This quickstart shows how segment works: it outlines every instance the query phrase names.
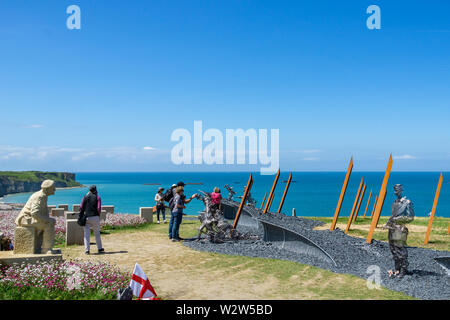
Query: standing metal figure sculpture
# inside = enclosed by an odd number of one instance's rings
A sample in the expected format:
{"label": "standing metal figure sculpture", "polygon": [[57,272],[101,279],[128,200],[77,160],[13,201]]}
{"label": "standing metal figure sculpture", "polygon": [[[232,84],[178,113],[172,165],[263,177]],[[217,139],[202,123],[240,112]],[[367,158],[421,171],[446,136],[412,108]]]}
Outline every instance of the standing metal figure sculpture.
{"label": "standing metal figure sculpture", "polygon": [[[251,192],[249,192],[247,198],[247,205],[253,207],[255,207],[257,202],[251,195]],[[242,196],[238,196],[239,199],[242,199]],[[244,186],[244,192],[246,187],[247,186]]]}
{"label": "standing metal figure sculpture", "polygon": [[389,229],[388,237],[390,249],[394,259],[395,267],[395,271],[389,270],[389,276],[397,276],[401,278],[407,274],[408,262],[408,253],[406,247],[406,243],[408,234],[408,230],[404,224],[411,223],[414,219],[414,212],[413,203],[407,198],[402,196],[403,188],[401,184],[396,184],[394,187],[394,191],[397,197],[392,206],[391,216],[384,227]]}

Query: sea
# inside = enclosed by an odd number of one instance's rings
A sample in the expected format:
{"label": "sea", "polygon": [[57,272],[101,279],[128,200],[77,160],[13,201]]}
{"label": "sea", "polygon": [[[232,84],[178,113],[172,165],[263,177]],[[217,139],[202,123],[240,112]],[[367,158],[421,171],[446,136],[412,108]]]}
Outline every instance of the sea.
{"label": "sea", "polygon": [[[182,181],[186,183],[185,193],[188,197],[199,190],[211,193],[214,187],[219,187],[224,198],[228,197],[228,191],[224,188],[225,184],[231,185],[236,192],[235,199],[242,194],[251,172],[157,172],[116,172],[112,173],[100,172],[78,172],[76,176],[76,180],[87,187],[57,190],[48,200],[48,205],[69,204],[70,208],[74,204],[79,204],[89,185],[95,184],[102,199],[102,205],[115,205],[115,211],[121,213],[138,214],[140,207],[155,206],[154,196],[159,187],[169,188],[172,184]],[[334,214],[346,173],[342,172],[293,172],[292,181],[288,190],[281,212],[290,216],[294,207],[298,216],[330,217]],[[432,208],[440,173],[436,172],[392,172],[389,179],[385,204],[381,215],[390,215],[391,204],[395,199],[393,188],[394,184],[402,184],[404,188],[404,195],[413,201],[416,216],[427,217]],[[366,191],[360,207],[359,216],[363,216],[366,209],[369,217],[373,208],[375,197],[380,191],[384,172],[353,172],[351,176],[339,216],[349,216],[362,178],[367,184]],[[276,175],[261,175],[257,172],[252,172],[253,184],[250,195],[257,201],[256,207],[260,207],[265,194],[269,194]],[[436,217],[450,217],[450,173],[445,173],[436,213]],[[289,176],[289,172],[281,172],[270,211],[277,212]],[[31,193],[21,193],[4,196],[0,201],[7,203],[25,203]],[[185,213],[189,215],[196,215],[203,209],[203,203],[199,200],[194,199],[185,209]],[[370,191],[372,195],[368,204]]]}

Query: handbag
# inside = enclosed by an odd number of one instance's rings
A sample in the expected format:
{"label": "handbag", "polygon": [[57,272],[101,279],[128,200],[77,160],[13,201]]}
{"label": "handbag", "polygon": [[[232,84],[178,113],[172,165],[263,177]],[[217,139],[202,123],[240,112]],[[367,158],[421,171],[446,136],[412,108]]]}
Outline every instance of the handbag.
{"label": "handbag", "polygon": [[87,217],[86,216],[84,213],[80,212],[77,222],[79,226],[84,226],[86,225],[86,221]]}

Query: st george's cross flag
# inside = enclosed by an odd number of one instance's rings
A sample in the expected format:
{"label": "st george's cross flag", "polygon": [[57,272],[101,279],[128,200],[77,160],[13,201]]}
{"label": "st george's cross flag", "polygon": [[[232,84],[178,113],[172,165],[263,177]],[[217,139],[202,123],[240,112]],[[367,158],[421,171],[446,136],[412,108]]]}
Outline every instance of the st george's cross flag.
{"label": "st george's cross flag", "polygon": [[135,295],[140,300],[160,300],[156,297],[157,295],[150,283],[147,277],[139,265],[136,263],[131,279],[130,286],[133,292],[134,297]]}

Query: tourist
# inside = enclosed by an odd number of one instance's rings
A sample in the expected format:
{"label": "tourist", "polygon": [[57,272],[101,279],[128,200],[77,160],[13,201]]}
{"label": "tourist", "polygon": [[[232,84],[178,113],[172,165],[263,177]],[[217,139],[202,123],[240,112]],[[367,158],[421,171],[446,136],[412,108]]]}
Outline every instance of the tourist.
{"label": "tourist", "polygon": [[83,198],[80,207],[80,215],[85,213],[86,217],[86,224],[84,227],[84,236],[85,254],[90,254],[90,230],[92,229],[95,235],[97,248],[99,253],[104,253],[101,240],[100,231],[100,223],[101,203],[101,199],[98,194],[96,186],[93,185],[89,187],[89,191]]}
{"label": "tourist", "polygon": [[217,187],[215,187],[214,190],[215,191],[211,193],[211,197],[212,207],[210,207],[214,210],[221,210],[221,202],[222,198],[220,189]]}
{"label": "tourist", "polygon": [[165,213],[164,196],[163,194],[164,188],[160,187],[158,190],[157,194],[155,196],[156,207],[157,213],[157,224],[161,223],[160,222],[160,212],[162,212],[163,223],[166,223]]}
{"label": "tourist", "polygon": [[169,239],[172,239],[173,242],[183,240],[179,235],[179,228],[182,221],[183,210],[186,206],[185,205],[195,198],[196,194],[192,195],[188,200],[184,194],[184,186],[180,185],[176,187],[176,194],[173,200],[173,208],[171,212],[171,217],[169,225]]}

